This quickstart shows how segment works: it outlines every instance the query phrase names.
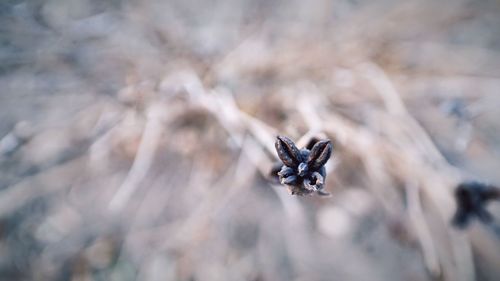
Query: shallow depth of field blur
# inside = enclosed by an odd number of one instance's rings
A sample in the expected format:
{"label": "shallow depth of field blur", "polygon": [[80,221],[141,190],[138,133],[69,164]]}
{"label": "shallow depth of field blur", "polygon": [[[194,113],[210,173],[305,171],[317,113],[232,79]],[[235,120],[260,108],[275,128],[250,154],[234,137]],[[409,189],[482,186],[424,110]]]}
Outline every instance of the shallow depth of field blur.
{"label": "shallow depth of field blur", "polygon": [[[500,184],[500,1],[492,0],[395,1],[319,0],[300,1],[226,0],[198,1],[5,0],[0,2],[0,280],[362,280],[370,281],[401,280],[500,280],[500,226],[500,202],[489,206],[498,224],[489,227],[475,222],[462,232],[449,226],[454,210],[453,187],[463,179],[478,179]],[[273,144],[277,134],[286,135],[304,146],[313,135],[332,139],[335,151],[327,166],[329,198],[291,196],[284,187],[269,181],[269,170],[277,159]]]}

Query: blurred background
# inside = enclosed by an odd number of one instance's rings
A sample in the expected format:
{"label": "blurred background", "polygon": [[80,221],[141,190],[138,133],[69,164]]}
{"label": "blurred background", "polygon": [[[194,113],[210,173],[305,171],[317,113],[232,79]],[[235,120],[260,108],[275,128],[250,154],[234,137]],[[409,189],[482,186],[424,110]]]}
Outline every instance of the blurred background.
{"label": "blurred background", "polygon": [[[440,1],[352,0],[267,1],[234,0],[106,1],[94,0],[3,0],[0,4],[0,280],[369,280],[500,280],[500,239],[492,228],[475,222],[462,232],[449,226],[454,212],[453,189],[463,179],[478,179],[500,184],[500,2],[496,0],[444,0]],[[326,190],[332,193],[330,198],[292,196],[269,178],[269,171],[277,159],[273,144],[277,134],[286,135],[304,146],[314,136],[332,139],[335,149],[328,166]],[[490,211],[500,220],[500,204],[491,204]]]}

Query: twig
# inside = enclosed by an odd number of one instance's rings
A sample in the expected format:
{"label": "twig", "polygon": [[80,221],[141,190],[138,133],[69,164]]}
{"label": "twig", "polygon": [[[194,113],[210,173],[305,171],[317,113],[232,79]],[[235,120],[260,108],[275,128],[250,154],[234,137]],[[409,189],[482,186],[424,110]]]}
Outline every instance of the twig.
{"label": "twig", "polygon": [[140,145],[135,159],[131,169],[123,183],[119,188],[110,202],[109,207],[111,211],[118,212],[125,206],[133,194],[137,187],[147,174],[152,163],[156,149],[160,141],[163,130],[163,124],[162,122],[165,116],[161,107],[157,106],[153,106],[149,109],[148,116],[148,120],[144,130]]}
{"label": "twig", "polygon": [[20,182],[1,191],[0,194],[0,218],[5,216],[28,203],[32,200],[50,193],[59,191],[71,187],[71,183],[59,180],[62,178],[69,178],[75,180],[81,173],[81,167],[83,167],[87,157],[81,156],[61,165],[53,167],[39,174],[26,178]]}
{"label": "twig", "polygon": [[420,188],[415,184],[407,183],[405,187],[408,206],[408,214],[412,224],[415,228],[423,255],[426,267],[433,277],[437,277],[441,275],[441,269],[434,244],[432,236],[422,210],[420,199]]}
{"label": "twig", "polygon": [[434,144],[429,136],[419,124],[409,113],[400,96],[396,90],[395,87],[383,70],[375,64],[371,63],[366,63],[360,67],[361,72],[366,79],[371,82],[383,100],[390,115],[397,115],[397,118],[404,118],[403,122],[408,126],[408,133],[414,136],[414,140],[417,144],[421,143],[427,152],[427,155],[432,157],[431,160],[435,163],[444,166],[446,162],[445,159]]}

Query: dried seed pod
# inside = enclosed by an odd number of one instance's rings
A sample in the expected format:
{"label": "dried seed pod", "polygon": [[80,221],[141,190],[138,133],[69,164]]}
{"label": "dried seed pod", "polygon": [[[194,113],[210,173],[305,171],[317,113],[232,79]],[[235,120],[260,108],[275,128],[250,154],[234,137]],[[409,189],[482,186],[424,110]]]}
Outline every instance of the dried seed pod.
{"label": "dried seed pod", "polygon": [[315,172],[310,176],[312,177],[304,179],[304,187],[309,190],[312,190],[317,191],[323,189],[324,182],[324,178],[320,173],[316,172]]}
{"label": "dried seed pod", "polygon": [[470,220],[475,217],[484,223],[490,223],[493,221],[493,217],[486,209],[487,203],[492,200],[498,200],[500,197],[500,191],[497,187],[474,181],[467,181],[459,184],[455,190],[455,198],[457,205],[457,209],[452,221],[453,225],[459,228],[463,228],[467,226]]}
{"label": "dried seed pod", "polygon": [[278,136],[275,145],[277,152],[279,157],[286,166],[296,168],[302,161],[302,159],[300,151],[290,139],[286,137],[282,136]]}
{"label": "dried seed pod", "polygon": [[305,163],[303,162],[299,164],[297,169],[298,171],[299,176],[304,177],[308,171],[309,169],[308,165]]}
{"label": "dried seed pod", "polygon": [[316,143],[320,141],[321,140],[317,137],[312,137],[309,141],[305,147],[308,151],[310,151]]}
{"label": "dried seed pod", "polygon": [[332,152],[332,145],[330,141],[328,140],[324,140],[316,143],[311,150],[311,151],[307,160],[308,167],[312,170],[316,170],[326,164],[330,157]]}
{"label": "dried seed pod", "polygon": [[280,183],[287,185],[292,195],[306,195],[316,193],[321,196],[329,196],[329,193],[323,191],[326,175],[326,170],[324,165],[328,160],[332,153],[333,148],[330,140],[316,141],[310,150],[306,148],[299,150],[288,137],[278,136],[275,144],[278,155],[284,164],[279,172],[277,173]]}
{"label": "dried seed pod", "polygon": [[281,183],[287,185],[292,185],[296,184],[297,180],[297,176],[293,175],[291,175],[287,177],[283,177],[281,180]]}
{"label": "dried seed pod", "polygon": [[304,188],[309,191],[314,191],[316,190],[316,186],[315,185],[312,181],[314,180],[307,178],[303,180],[303,188]]}
{"label": "dried seed pod", "polygon": [[481,199],[484,200],[499,200],[500,198],[500,189],[496,187],[489,185],[488,186],[488,187],[484,189],[481,193]]}
{"label": "dried seed pod", "polygon": [[281,170],[283,166],[284,165],[280,162],[277,162],[273,164],[269,172],[266,176],[267,179],[272,182],[278,184],[280,183],[279,178],[279,173]]}
{"label": "dried seed pod", "polygon": [[322,188],[324,184],[324,178],[320,173],[316,172],[315,171],[312,175],[313,180],[315,181],[315,185],[317,186],[316,190],[318,190]]}
{"label": "dried seed pod", "polygon": [[281,170],[278,173],[279,176],[283,177],[287,177],[294,174],[294,172],[293,168],[286,166],[282,166]]}

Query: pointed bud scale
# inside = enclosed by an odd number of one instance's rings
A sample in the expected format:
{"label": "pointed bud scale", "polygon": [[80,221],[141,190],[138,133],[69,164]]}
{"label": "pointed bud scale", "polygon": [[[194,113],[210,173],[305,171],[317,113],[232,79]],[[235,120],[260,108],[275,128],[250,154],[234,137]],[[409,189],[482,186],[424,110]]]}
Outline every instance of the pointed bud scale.
{"label": "pointed bud scale", "polygon": [[289,138],[282,136],[278,136],[275,145],[276,150],[280,159],[286,166],[296,168],[302,161],[300,151],[295,145]]}

